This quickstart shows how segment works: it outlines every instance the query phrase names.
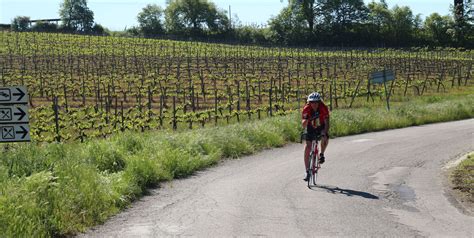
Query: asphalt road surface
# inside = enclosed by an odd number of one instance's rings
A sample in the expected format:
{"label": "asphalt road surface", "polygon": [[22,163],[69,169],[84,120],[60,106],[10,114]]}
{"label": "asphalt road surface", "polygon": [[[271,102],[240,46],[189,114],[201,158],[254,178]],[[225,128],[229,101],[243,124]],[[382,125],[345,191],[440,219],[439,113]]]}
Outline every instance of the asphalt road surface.
{"label": "asphalt road surface", "polygon": [[235,160],[228,160],[188,178],[165,183],[135,203],[128,209],[112,218],[103,225],[94,228],[80,236],[95,237],[152,237],[175,236],[217,237],[250,236],[291,237],[334,236],[387,236],[474,237],[474,217],[458,207],[446,191],[444,166],[449,162],[474,149],[474,119],[461,121],[429,125],[332,139],[326,152],[327,160],[320,171],[319,179],[320,185],[309,189],[304,181],[303,144],[293,144],[280,148],[264,151],[254,155]]}

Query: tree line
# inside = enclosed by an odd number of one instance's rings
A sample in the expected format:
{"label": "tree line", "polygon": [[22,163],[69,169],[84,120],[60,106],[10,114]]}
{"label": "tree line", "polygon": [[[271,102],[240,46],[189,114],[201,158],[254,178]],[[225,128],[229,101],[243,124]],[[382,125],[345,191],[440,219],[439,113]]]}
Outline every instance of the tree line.
{"label": "tree line", "polygon": [[168,0],[166,9],[154,3],[146,5],[137,16],[138,25],[120,32],[113,32],[94,22],[94,14],[87,6],[87,0],[64,0],[60,6],[61,25],[50,23],[37,23],[32,27],[29,18],[20,16],[13,19],[11,26],[13,31],[50,31],[73,32],[91,34],[167,38],[176,39],[221,41],[248,44],[299,46],[317,47],[315,46],[384,47],[433,46],[474,48],[474,0],[455,0],[451,6],[451,13],[443,16],[435,12],[423,19],[420,14],[415,15],[408,6],[396,6],[389,8],[385,0],[373,1],[367,4],[362,0],[288,0],[288,5],[281,10],[278,15],[268,20],[266,26],[242,25],[236,16],[231,20],[226,10],[220,9],[210,0]]}

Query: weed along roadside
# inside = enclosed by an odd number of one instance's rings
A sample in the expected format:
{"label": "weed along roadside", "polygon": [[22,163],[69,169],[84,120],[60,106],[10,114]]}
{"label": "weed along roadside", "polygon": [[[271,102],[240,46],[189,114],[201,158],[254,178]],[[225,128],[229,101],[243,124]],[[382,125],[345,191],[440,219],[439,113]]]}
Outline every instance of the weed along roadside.
{"label": "weed along roadside", "polygon": [[455,198],[462,209],[467,213],[474,214],[474,179],[473,181],[474,173],[474,151],[472,151],[451,164],[447,165],[447,169],[450,171],[449,175],[450,183],[450,187],[454,190],[454,194]]}
{"label": "weed along roadside", "polygon": [[[214,165],[224,158],[232,158],[254,153],[263,149],[282,146],[287,143],[299,140],[300,127],[299,112],[294,112],[288,115],[230,125],[176,132],[169,131],[129,132],[114,135],[107,139],[96,139],[81,143],[25,144],[11,145],[7,151],[4,146],[0,165],[0,229],[6,237],[30,236],[34,237],[71,235],[103,222],[112,215],[117,213],[143,194],[147,188],[155,186],[161,182],[187,176],[200,169]],[[389,112],[383,107],[361,108],[334,110],[331,115],[331,135],[340,136],[438,122],[466,119],[474,117],[474,95],[454,95],[425,97],[406,102],[393,103]]]}

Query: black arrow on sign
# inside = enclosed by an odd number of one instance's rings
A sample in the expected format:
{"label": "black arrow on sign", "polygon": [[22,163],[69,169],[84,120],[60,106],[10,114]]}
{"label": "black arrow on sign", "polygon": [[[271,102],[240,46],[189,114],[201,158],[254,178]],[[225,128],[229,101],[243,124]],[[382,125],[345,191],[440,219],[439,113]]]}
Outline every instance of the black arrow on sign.
{"label": "black arrow on sign", "polygon": [[20,126],[22,130],[23,131],[16,131],[16,134],[22,134],[24,135],[20,138],[23,139],[24,139],[28,133],[28,131],[22,126]]}
{"label": "black arrow on sign", "polygon": [[17,89],[19,93],[14,93],[11,95],[16,96],[20,96],[17,100],[17,101],[21,101],[21,100],[26,94],[19,88],[15,88]]}
{"label": "black arrow on sign", "polygon": [[14,113],[14,115],[20,115],[20,118],[17,120],[21,121],[24,117],[26,114],[22,109],[18,107],[17,109],[21,112],[19,113]]}

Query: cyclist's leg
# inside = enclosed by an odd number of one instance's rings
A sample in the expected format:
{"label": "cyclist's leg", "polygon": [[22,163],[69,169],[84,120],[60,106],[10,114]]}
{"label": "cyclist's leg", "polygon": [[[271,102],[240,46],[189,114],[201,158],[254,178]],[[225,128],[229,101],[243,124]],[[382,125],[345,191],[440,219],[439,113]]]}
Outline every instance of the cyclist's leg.
{"label": "cyclist's leg", "polygon": [[326,136],[322,138],[321,141],[321,152],[323,155],[328,145],[329,138],[330,137]]}
{"label": "cyclist's leg", "polygon": [[[329,135],[325,135],[327,136],[321,137],[320,143],[321,147],[320,153],[323,154],[324,154],[325,151],[327,147],[328,143]],[[322,135],[323,130],[324,128],[323,126],[319,126],[316,130],[318,135]]]}

